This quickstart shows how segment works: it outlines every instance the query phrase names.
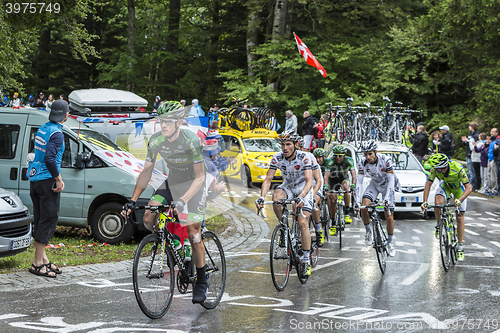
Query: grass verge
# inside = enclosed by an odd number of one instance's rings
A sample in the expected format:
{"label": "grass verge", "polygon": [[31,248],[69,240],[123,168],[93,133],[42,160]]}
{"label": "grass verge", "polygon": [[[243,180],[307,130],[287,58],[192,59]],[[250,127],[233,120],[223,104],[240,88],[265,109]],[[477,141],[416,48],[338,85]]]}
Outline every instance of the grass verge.
{"label": "grass verge", "polygon": [[[103,244],[93,239],[88,229],[58,226],[54,235],[50,240],[50,244],[65,244],[58,248],[46,248],[47,257],[55,264],[63,269],[66,266],[72,266],[96,263],[114,262],[133,259],[137,247],[140,240],[134,238],[129,242],[116,245],[111,245],[99,246]],[[33,243],[27,250],[14,256],[0,258],[0,274],[16,272],[26,270],[30,267],[33,260],[35,249]],[[220,215],[215,215],[206,220],[207,229],[219,234],[227,227],[228,223],[226,219]],[[206,216],[210,216],[215,212],[213,210]]]}

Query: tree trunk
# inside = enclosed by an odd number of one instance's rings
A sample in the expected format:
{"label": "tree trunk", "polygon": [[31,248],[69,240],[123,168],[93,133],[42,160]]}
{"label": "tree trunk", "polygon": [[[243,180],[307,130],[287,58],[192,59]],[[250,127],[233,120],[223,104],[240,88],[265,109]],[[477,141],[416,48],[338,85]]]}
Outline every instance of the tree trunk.
{"label": "tree trunk", "polygon": [[166,46],[166,51],[171,53],[172,59],[168,66],[166,70],[167,84],[165,93],[169,96],[176,96],[179,92],[173,90],[168,87],[175,87],[178,76],[177,73],[177,56],[179,49],[179,38],[180,16],[180,12],[181,4],[180,0],[170,0],[169,7],[168,39]]}
{"label": "tree trunk", "polygon": [[254,69],[255,65],[254,64],[257,59],[257,55],[253,52],[258,43],[259,23],[259,17],[260,12],[258,6],[258,1],[248,1],[248,16],[247,29],[246,48],[247,58],[248,76],[255,76]]}
{"label": "tree trunk", "polygon": [[272,36],[272,40],[275,41],[279,39],[279,37],[284,38],[286,23],[288,3],[288,0],[277,0],[276,3],[274,13],[274,18]]}
{"label": "tree trunk", "polygon": [[133,62],[135,55],[135,42],[136,38],[135,33],[135,0],[127,0],[128,2],[128,54],[128,60],[129,74],[127,77],[127,90],[134,92],[134,84],[132,80]]}

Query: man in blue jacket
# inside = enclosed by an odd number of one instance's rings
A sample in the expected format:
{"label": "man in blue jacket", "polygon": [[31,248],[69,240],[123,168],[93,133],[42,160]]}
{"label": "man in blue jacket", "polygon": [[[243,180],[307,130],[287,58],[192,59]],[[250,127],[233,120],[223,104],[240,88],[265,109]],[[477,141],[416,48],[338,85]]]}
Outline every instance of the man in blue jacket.
{"label": "man in blue jacket", "polygon": [[30,182],[30,196],[33,202],[35,253],[33,262],[29,272],[36,275],[53,278],[63,272],[48,260],[45,252],[45,248],[55,231],[57,225],[60,202],[60,193],[64,188],[64,184],[60,172],[62,157],[65,148],[64,141],[64,136],[62,131],[63,123],[69,118],[69,107],[67,102],[63,100],[58,100],[53,102],[49,117],[49,121],[43,125],[38,129],[34,144],[35,148],[34,159],[29,162],[28,175]]}

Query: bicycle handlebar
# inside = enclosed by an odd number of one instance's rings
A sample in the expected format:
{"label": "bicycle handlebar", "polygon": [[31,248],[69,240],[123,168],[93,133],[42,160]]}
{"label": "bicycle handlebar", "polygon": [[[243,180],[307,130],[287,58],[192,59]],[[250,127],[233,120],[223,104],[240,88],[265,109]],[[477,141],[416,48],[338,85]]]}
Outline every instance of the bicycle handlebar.
{"label": "bicycle handlebar", "polygon": [[459,209],[460,206],[456,206],[455,204],[446,203],[448,204],[436,205],[428,205],[427,208],[439,208],[441,209],[451,207],[455,207],[455,211],[459,217],[461,217],[461,213]]}
{"label": "bicycle handlebar", "polygon": [[[264,201],[263,205],[270,204],[279,204],[283,206],[284,206],[288,204],[292,204],[296,202],[293,200],[280,200],[278,201]],[[306,217],[302,212],[302,208],[298,207],[297,208],[298,212],[301,217],[306,218]],[[258,209],[257,211],[257,215],[261,214],[264,218],[268,217],[262,214],[264,213],[261,213],[262,209]]]}
{"label": "bicycle handlebar", "polygon": [[387,205],[386,207],[383,203],[373,202],[369,205],[364,206],[360,206],[357,208],[362,209],[371,209],[373,210],[379,208],[383,208],[385,212],[386,211],[387,211],[389,216],[393,215],[392,214],[392,213]]}

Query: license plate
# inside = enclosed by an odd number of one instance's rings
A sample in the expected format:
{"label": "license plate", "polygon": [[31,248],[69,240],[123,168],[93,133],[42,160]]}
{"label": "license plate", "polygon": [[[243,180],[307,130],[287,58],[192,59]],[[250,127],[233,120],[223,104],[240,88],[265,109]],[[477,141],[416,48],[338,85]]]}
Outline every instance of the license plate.
{"label": "license plate", "polygon": [[31,237],[30,235],[19,239],[13,240],[11,243],[11,250],[15,250],[27,247],[31,244]]}
{"label": "license plate", "polygon": [[418,197],[414,196],[406,196],[402,197],[402,202],[418,202]]}

